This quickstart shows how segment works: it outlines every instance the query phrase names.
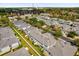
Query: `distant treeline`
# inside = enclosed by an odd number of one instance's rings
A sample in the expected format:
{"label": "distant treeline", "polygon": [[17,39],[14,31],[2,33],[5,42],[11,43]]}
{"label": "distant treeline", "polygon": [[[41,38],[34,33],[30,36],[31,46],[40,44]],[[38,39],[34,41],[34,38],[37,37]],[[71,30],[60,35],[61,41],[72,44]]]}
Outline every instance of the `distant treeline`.
{"label": "distant treeline", "polygon": [[8,13],[9,14],[14,13],[23,15],[24,14],[36,14],[45,13],[49,13],[50,15],[50,17],[54,17],[63,19],[67,20],[71,20],[74,21],[75,19],[79,19],[79,8],[33,8],[29,7],[31,8],[0,8],[0,14],[3,15]]}
{"label": "distant treeline", "polygon": [[14,13],[18,14],[16,13],[23,14],[29,14],[27,13],[32,14],[36,14],[45,13],[43,12],[45,11],[34,8],[30,9],[26,8],[0,8],[0,13]]}

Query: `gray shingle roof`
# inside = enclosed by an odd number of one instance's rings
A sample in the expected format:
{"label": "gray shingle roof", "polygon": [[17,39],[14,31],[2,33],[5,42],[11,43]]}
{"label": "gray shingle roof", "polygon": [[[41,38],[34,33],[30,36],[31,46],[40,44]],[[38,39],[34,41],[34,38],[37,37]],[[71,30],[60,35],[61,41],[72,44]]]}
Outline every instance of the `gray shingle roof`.
{"label": "gray shingle roof", "polygon": [[1,39],[6,39],[15,37],[13,32],[12,29],[11,29],[8,27],[3,27],[5,28],[0,28],[0,35]]}
{"label": "gray shingle roof", "polygon": [[15,43],[21,43],[19,41],[15,36],[12,30],[10,29],[12,28],[6,27],[2,28],[0,28],[0,49],[5,48],[3,47],[9,46]]}
{"label": "gray shingle roof", "polygon": [[54,44],[56,45],[49,48],[48,47],[48,51],[49,51],[51,55],[58,56],[73,56],[77,50],[77,48],[76,47],[71,45],[70,43],[65,41],[61,39],[59,40],[58,40],[56,44]]}
{"label": "gray shingle roof", "polygon": [[[17,24],[20,25],[20,27],[18,27],[22,29],[23,27],[26,27],[26,29],[23,31],[27,34],[33,39],[37,40],[40,43],[46,46],[52,45],[56,41],[55,38],[51,34],[48,33],[43,34],[41,33],[42,31],[41,29],[38,29],[38,28],[31,26],[31,25],[24,22],[21,19],[20,21],[17,21],[13,23],[17,26]],[[19,22],[21,22],[19,23]],[[30,27],[29,26],[30,26]],[[29,27],[29,28],[28,27]]]}
{"label": "gray shingle roof", "polygon": [[[42,34],[40,29],[37,28],[32,26],[29,24],[22,22],[24,21],[20,21],[22,23],[19,23],[19,21],[16,21],[20,26],[21,30],[23,27],[27,27],[26,28],[24,31],[25,33],[29,35],[29,36],[33,38],[43,45],[45,45],[47,47],[48,53],[49,51],[51,55],[53,55],[57,56],[58,54],[58,56],[67,55],[74,55],[75,51],[76,53],[77,48],[73,46],[71,46],[69,42],[66,42],[63,40],[62,39],[57,41],[55,39],[51,34],[47,33]],[[15,25],[17,25],[16,22]],[[70,28],[69,26],[68,28]],[[63,26],[64,26],[64,25],[63,24]],[[30,26],[30,27],[29,28],[29,26]],[[66,28],[66,27],[65,26],[65,28]],[[28,34],[28,32],[29,32],[29,33]]]}
{"label": "gray shingle roof", "polygon": [[11,52],[5,55],[6,56],[30,56],[29,52],[23,47],[24,48],[21,48],[13,52]]}

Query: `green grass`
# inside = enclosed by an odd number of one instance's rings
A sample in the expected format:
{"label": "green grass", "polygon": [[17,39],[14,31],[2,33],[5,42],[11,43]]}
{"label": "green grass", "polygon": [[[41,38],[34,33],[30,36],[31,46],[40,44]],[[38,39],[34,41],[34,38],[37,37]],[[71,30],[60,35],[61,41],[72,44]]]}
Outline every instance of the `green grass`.
{"label": "green grass", "polygon": [[[35,49],[37,50],[35,51],[37,51],[41,54],[39,55],[43,55],[43,52],[40,50],[43,49],[38,46],[36,46],[32,43],[35,43],[29,38],[24,36],[27,35],[21,31],[18,32],[28,41],[26,42],[29,42],[31,46]],[[20,36],[21,40],[21,42],[24,47],[29,47],[30,51],[29,52],[33,55],[38,55],[33,51],[32,51],[28,45],[26,45],[26,44],[22,39]],[[32,52],[30,52],[31,50]]]}
{"label": "green grass", "polygon": [[8,26],[8,17],[1,17],[0,20],[0,27],[4,27]]}
{"label": "green grass", "polygon": [[[45,21],[39,20],[36,18],[32,18],[30,19],[25,19],[24,22],[28,23],[33,26],[36,27],[40,28],[40,29],[44,30],[43,33],[50,32],[52,33],[52,30],[50,29],[53,29],[44,22]],[[45,27],[43,29],[43,26],[47,26]]]}
{"label": "green grass", "polygon": [[[36,46],[33,44],[33,41],[27,37],[25,37],[26,34],[22,30],[21,31],[16,28],[13,23],[9,22],[10,27],[13,29],[14,32],[16,33],[16,34],[19,37],[19,39],[20,40],[23,47],[25,47],[25,48],[28,47],[30,54],[34,55],[34,56],[38,56],[38,54],[35,51],[33,51],[33,49],[22,39],[25,38],[27,42],[28,42],[40,55],[44,56],[43,51],[41,51],[42,48],[39,47],[39,46]],[[20,33],[22,37],[19,36],[17,32],[19,32]],[[16,29],[16,31],[13,28],[15,28]],[[16,32],[16,31],[18,31]],[[22,37],[24,37],[22,38]]]}
{"label": "green grass", "polygon": [[[47,33],[48,32],[57,37],[61,37],[62,35],[62,33],[60,29],[58,29],[55,31],[52,30],[52,27],[47,25],[48,24],[43,23],[43,21],[36,21],[39,19],[34,18],[32,19],[25,20],[25,22],[30,24],[35,27],[37,27],[43,30],[42,34],[43,33]],[[47,27],[42,27],[44,25]],[[41,24],[43,25],[38,25]]]}
{"label": "green grass", "polygon": [[61,37],[62,35],[62,33],[60,29],[57,29],[54,34],[55,37]]}

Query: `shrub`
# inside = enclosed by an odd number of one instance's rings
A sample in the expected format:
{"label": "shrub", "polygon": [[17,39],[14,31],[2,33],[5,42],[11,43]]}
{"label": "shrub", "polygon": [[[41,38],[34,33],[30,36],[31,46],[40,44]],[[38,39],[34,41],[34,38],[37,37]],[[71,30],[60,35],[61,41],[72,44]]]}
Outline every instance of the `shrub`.
{"label": "shrub", "polygon": [[54,36],[59,37],[63,36],[62,35],[61,29],[60,31],[59,29],[55,31]]}
{"label": "shrub", "polygon": [[73,38],[73,37],[78,35],[77,34],[75,31],[70,31],[72,32],[69,32],[67,36]]}

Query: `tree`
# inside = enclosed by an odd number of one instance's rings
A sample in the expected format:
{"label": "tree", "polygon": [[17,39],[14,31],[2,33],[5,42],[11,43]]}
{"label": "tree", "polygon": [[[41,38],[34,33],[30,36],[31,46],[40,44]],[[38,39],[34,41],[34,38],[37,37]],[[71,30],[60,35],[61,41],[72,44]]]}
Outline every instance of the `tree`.
{"label": "tree", "polygon": [[75,39],[77,40],[74,40],[75,45],[79,47],[79,39]]}
{"label": "tree", "polygon": [[77,33],[74,31],[70,31],[67,36],[73,38],[75,36],[77,36]]}
{"label": "tree", "polygon": [[59,29],[55,31],[54,36],[59,37],[63,36],[62,35],[62,33],[60,29]]}

